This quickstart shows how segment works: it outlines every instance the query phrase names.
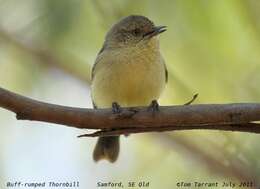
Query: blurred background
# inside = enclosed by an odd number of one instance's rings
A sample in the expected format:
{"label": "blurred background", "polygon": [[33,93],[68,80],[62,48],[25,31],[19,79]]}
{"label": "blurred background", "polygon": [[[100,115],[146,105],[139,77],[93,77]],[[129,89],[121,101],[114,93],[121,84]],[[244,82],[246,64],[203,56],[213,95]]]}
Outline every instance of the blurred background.
{"label": "blurred background", "polygon": [[[217,103],[260,102],[260,1],[256,0],[184,0],[141,1],[133,0],[113,0],[109,1],[95,0],[0,0],[0,86],[7,89],[29,97],[51,103],[88,108],[92,107],[89,88],[91,67],[102,45],[106,31],[120,18],[132,14],[138,14],[146,16],[155,22],[155,24],[168,26],[168,30],[160,36],[161,47],[169,72],[169,81],[166,89],[160,100],[161,105],[171,105],[182,104],[190,100],[195,93],[200,93],[195,103]],[[97,164],[92,161],[92,151],[96,142],[96,138],[76,138],[85,131],[52,124],[16,120],[13,113],[0,108],[0,188],[6,188],[6,183],[18,181],[27,182],[65,182],[80,181],[80,189],[96,188],[97,182],[122,181],[127,189],[127,182],[150,182],[150,189],[162,188],[167,189],[177,188],[177,182],[231,182],[249,181],[260,187],[260,162],[259,135],[234,132],[206,131],[183,131],[163,133],[139,134],[121,138],[121,152],[118,160],[114,165],[103,161]]]}

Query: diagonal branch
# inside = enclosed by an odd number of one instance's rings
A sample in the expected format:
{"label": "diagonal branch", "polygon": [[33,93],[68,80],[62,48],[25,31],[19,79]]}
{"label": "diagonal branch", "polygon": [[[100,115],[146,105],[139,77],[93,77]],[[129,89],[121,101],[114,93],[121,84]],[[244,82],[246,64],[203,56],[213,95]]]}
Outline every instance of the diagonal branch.
{"label": "diagonal branch", "polygon": [[59,124],[82,129],[97,129],[101,130],[86,136],[105,136],[134,133],[147,132],[155,132],[181,130],[204,129],[231,131],[237,131],[255,133],[260,133],[260,124],[252,123],[256,121],[260,121],[260,103],[221,104],[207,104],[183,106],[161,106],[159,111],[155,113],[147,110],[147,107],[140,107],[122,108],[122,112],[118,114],[114,114],[110,109],[90,109],[69,107],[45,103],[28,98],[0,88],[0,106],[15,113],[18,120],[27,120],[40,121]]}
{"label": "diagonal branch", "polygon": [[40,47],[28,42],[23,42],[13,35],[0,28],[0,39],[1,39],[13,45],[18,49],[27,53],[37,58],[42,65],[58,69],[69,75],[73,76],[79,80],[85,83],[89,84],[90,82],[90,71],[91,69],[89,65],[80,61],[76,58],[72,56],[71,55],[67,61],[68,62],[73,62],[73,64],[69,64],[64,61],[62,61],[49,50],[45,48],[40,48]]}
{"label": "diagonal branch", "polygon": [[[186,152],[184,156],[189,159],[190,159],[190,154],[192,155],[193,153],[193,160],[198,160],[203,162],[201,166],[206,166],[210,172],[229,178],[232,177],[239,179],[241,181],[248,181],[248,180],[252,181],[255,185],[259,185],[259,182],[256,175],[255,176],[251,168],[237,157],[232,160],[225,156],[222,156],[226,159],[223,159],[217,156],[211,155],[209,155],[208,151],[202,148],[198,147],[195,143],[188,140],[185,137],[176,135],[172,136],[168,134],[160,134],[162,135],[157,135],[154,137],[155,135],[152,135],[153,138],[156,138],[161,141],[160,145],[166,145],[170,146],[170,149],[176,149],[176,145],[182,148]],[[226,150],[218,147],[220,146],[213,145],[211,144],[214,150],[218,151],[223,153]],[[254,188],[256,189],[256,187],[252,187],[252,189]],[[227,166],[227,162],[229,162],[228,164]]]}

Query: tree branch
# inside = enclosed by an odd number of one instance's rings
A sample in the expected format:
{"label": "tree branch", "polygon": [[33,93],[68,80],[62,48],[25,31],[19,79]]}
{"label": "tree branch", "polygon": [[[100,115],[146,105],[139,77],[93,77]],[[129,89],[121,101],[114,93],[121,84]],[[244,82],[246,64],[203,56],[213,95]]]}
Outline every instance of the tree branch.
{"label": "tree branch", "polygon": [[[202,162],[200,166],[206,166],[211,173],[214,173],[228,178],[233,177],[241,181],[246,181],[250,180],[257,186],[259,182],[256,175],[254,174],[252,169],[243,161],[239,158],[232,159],[224,154],[225,149],[221,148],[217,145],[213,145],[211,142],[211,146],[216,152],[215,155],[210,155],[208,150],[203,148],[198,147],[195,143],[182,136],[175,135],[173,136],[169,134],[164,134],[158,135],[152,135],[152,138],[161,141],[155,144],[168,146],[169,149],[173,149],[176,151],[176,147],[180,146],[185,154],[183,154],[183,158],[188,158],[188,161],[190,161],[190,155],[193,155],[192,161],[193,160]],[[222,158],[216,155],[217,152],[221,152],[223,156]],[[228,166],[227,164],[228,161]]]}
{"label": "tree branch", "polygon": [[260,133],[260,124],[253,122],[260,121],[260,103],[219,104],[208,104],[176,106],[162,106],[158,112],[154,112],[147,110],[147,107],[140,107],[122,108],[122,112],[118,114],[112,113],[111,109],[92,109],[78,108],[56,105],[42,102],[31,99],[0,88],[0,106],[15,113],[18,120],[29,120],[46,122],[60,124],[81,129],[96,129],[101,130],[96,132],[81,136],[107,136],[125,134],[147,132],[155,132],[181,130],[206,129],[212,130],[235,131],[254,133]]}
{"label": "tree branch", "polygon": [[[52,53],[53,52],[46,48],[41,48],[38,44],[38,46],[29,42],[25,42],[18,39],[18,38],[4,30],[0,28],[0,38],[16,47],[16,48],[29,54],[37,58],[42,65],[51,67],[56,68],[63,72],[75,77],[76,78],[81,81],[88,84],[90,83],[90,73],[91,69],[89,65],[80,61],[76,58],[72,56],[68,57],[65,57],[70,60],[67,62],[74,62],[74,64],[69,64],[62,61]],[[84,70],[84,72],[81,71]]]}

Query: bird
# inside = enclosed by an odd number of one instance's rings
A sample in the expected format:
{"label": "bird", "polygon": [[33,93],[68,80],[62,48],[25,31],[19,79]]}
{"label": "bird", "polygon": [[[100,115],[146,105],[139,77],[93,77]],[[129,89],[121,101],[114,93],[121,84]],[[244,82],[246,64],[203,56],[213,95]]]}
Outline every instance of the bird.
{"label": "bird", "polygon": [[[153,22],[145,16],[139,15],[131,15],[121,19],[110,28],[105,37],[105,40],[102,47],[97,56],[94,64],[92,68],[91,79],[91,96],[94,108],[111,108],[112,104],[117,108],[120,107],[148,106],[153,102],[157,102],[166,85],[168,78],[168,74],[165,62],[160,51],[158,35],[166,31],[166,26],[155,26]],[[113,163],[118,159],[120,145],[119,142],[119,136],[105,136],[103,137],[99,137],[93,152],[93,158],[95,162],[103,159]]]}

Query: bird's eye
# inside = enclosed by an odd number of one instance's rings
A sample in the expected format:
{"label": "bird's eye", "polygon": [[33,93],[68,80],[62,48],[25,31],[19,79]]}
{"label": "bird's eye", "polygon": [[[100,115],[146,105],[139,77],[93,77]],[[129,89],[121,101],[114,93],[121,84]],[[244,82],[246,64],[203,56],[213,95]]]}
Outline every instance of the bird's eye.
{"label": "bird's eye", "polygon": [[133,30],[132,33],[136,36],[138,36],[141,32],[141,30],[137,28]]}

